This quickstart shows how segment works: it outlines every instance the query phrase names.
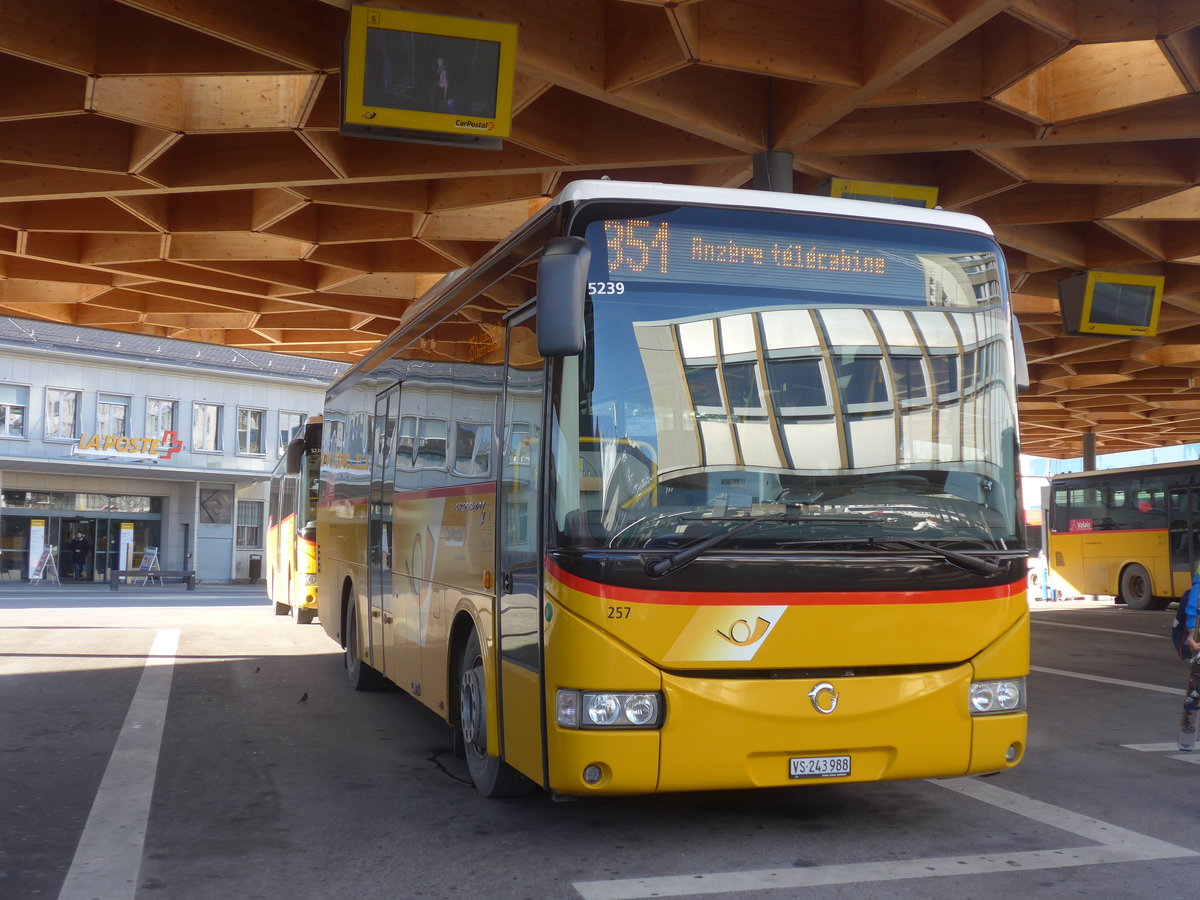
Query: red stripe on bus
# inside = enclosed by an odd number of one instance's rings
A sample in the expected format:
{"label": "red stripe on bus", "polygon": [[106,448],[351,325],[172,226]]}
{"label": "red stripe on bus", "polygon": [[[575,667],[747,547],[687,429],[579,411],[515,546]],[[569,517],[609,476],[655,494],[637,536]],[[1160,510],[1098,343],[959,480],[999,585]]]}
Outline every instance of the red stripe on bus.
{"label": "red stripe on bus", "polygon": [[1074,536],[1084,538],[1093,538],[1097,536],[1124,536],[1132,534],[1167,534],[1168,528],[1157,528],[1103,529],[1096,529],[1089,531],[1051,531],[1052,534],[1060,536]]}
{"label": "red stripe on bus", "polygon": [[570,589],[602,599],[625,604],[639,603],[644,604],[701,606],[713,605],[734,606],[758,605],[763,606],[859,606],[937,604],[979,602],[1012,598],[1025,590],[1024,582],[993,587],[940,591],[899,591],[883,594],[876,592],[743,592],[739,591],[719,592],[665,591],[628,588],[593,582],[565,571],[550,560],[546,560],[547,573]]}

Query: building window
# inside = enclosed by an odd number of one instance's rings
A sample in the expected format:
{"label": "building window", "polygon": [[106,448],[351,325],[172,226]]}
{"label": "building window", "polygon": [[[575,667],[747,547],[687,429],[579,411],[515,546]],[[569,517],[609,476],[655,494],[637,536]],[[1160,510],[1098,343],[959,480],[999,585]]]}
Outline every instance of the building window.
{"label": "building window", "polygon": [[418,426],[416,464],[416,468],[423,469],[445,469],[447,458],[447,421],[439,419],[419,419]]}
{"label": "building window", "polygon": [[262,543],[263,501],[237,501],[236,545],[240,549],[261,549]]}
{"label": "building window", "polygon": [[122,437],[128,435],[128,422],[129,398],[107,394],[100,394],[98,400],[97,433],[106,436]]}
{"label": "building window", "polygon": [[196,402],[193,406],[192,441],[193,450],[215,452],[220,452],[222,448],[221,436],[222,416],[222,406],[215,404]]}
{"label": "building window", "polygon": [[279,434],[278,451],[280,455],[284,454],[290,441],[301,436],[307,418],[306,414],[290,412],[279,412]]}
{"label": "building window", "polygon": [[29,388],[25,386],[7,385],[0,385],[0,437],[15,438],[25,438],[25,424],[28,401]]}
{"label": "building window", "polygon": [[148,398],[146,414],[146,435],[152,437],[161,437],[166,431],[175,431],[176,413],[176,402],[172,400]]}
{"label": "building window", "polygon": [[80,392],[46,388],[45,438],[49,439],[62,439],[73,440],[78,437],[78,415]]}
{"label": "building window", "polygon": [[476,424],[457,422],[455,428],[456,434],[453,469],[454,473],[464,475],[487,475],[490,471],[490,455],[492,440],[492,426],[488,424]]}
{"label": "building window", "polygon": [[237,430],[238,454],[260,455],[264,453],[263,427],[264,411],[238,407]]}
{"label": "building window", "polygon": [[227,488],[201,488],[200,493],[200,523],[205,524],[231,524],[232,491]]}

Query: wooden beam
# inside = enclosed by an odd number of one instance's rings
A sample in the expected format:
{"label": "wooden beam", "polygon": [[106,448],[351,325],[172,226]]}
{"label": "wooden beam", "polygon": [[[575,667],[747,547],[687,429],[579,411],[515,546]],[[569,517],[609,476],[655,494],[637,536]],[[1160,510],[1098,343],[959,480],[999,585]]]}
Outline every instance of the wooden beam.
{"label": "wooden beam", "polygon": [[615,91],[668,74],[688,64],[690,56],[681,45],[670,18],[663,9],[631,4],[611,4],[606,9],[604,26],[605,68],[605,85],[607,90]]}
{"label": "wooden beam", "polygon": [[214,187],[223,185],[245,187],[269,186],[295,181],[328,179],[335,174],[315,156],[294,133],[264,133],[187,135],[146,170],[145,174],[166,185],[178,187]]}
{"label": "wooden beam", "polygon": [[170,260],[298,260],[304,257],[309,249],[308,243],[281,237],[275,235],[244,232],[226,232],[222,233],[178,233],[171,236],[167,256]]}
{"label": "wooden beam", "polygon": [[[325,205],[341,205],[356,208],[415,212],[423,212],[429,208],[431,185],[424,181],[401,181],[377,183],[312,186],[292,189],[298,195]],[[462,179],[467,182],[476,182],[483,179]]]}
{"label": "wooden beam", "polygon": [[761,73],[781,78],[844,86],[858,86],[863,82],[866,64],[860,39],[865,22],[847,14],[848,9],[821,4],[797,4],[784,0],[754,0],[750,2],[732,2],[728,0],[707,0],[699,6],[700,26],[697,44],[693,49],[697,60],[710,66]]}
{"label": "wooden beam", "polygon": [[59,282],[31,281],[22,279],[9,278],[0,280],[0,304],[66,304],[83,302],[107,289],[99,285]]}
{"label": "wooden beam", "polygon": [[1120,43],[1082,44],[1071,48],[1034,72],[1029,79],[1032,84],[1019,83],[995,96],[998,101],[1024,111],[1045,122],[1065,123],[1156,102],[1188,92],[1154,40],[1132,41],[1124,40]]}
{"label": "wooden beam", "polygon": [[[863,41],[869,52],[878,52],[880,61],[872,64],[864,82],[856,86],[834,86],[783,82],[776,87],[774,110],[775,134],[772,143],[775,149],[791,149],[798,152],[817,135],[846,116],[869,98],[891,86],[968,35],[979,26],[1007,8],[1010,0],[964,0],[955,11],[957,17],[951,25],[939,29],[927,22],[914,22],[905,27],[890,28],[884,25],[887,17],[882,17],[877,27],[863,30]],[[862,8],[869,12],[875,7],[868,5]]]}
{"label": "wooden beam", "polygon": [[121,0],[148,13],[168,19],[190,30],[211,35],[224,42],[240,46],[300,68],[315,69],[336,69],[340,63],[338,43],[321,39],[326,35],[343,33],[349,22],[345,12],[325,4],[298,4],[289,0],[258,0],[249,8],[238,0]]}
{"label": "wooden beam", "polygon": [[1104,185],[1181,186],[1193,184],[1194,148],[1186,141],[1154,141],[1107,145],[1085,144],[1073,146],[1046,145],[1036,148],[987,148],[987,156],[1020,173],[1022,178],[1030,181]]}
{"label": "wooden beam", "polygon": [[478,206],[463,210],[449,210],[428,216],[418,235],[422,240],[500,241],[531,217],[542,204],[536,200],[517,200],[488,206]]}
{"label": "wooden beam", "polygon": [[[69,115],[84,112],[89,81],[85,76],[28,60],[0,54],[0,83],[16,87],[0,92],[0,121]],[[0,35],[0,46],[4,39]]]}
{"label": "wooden beam", "polygon": [[808,155],[907,153],[924,151],[985,148],[996,145],[1029,143],[1035,140],[1037,132],[1035,125],[986,104],[958,103],[926,107],[895,107],[887,109],[861,109],[850,113],[819,135],[796,148],[796,152]]}
{"label": "wooden beam", "polygon": [[73,0],[5,0],[3,26],[0,30],[0,48],[4,53],[86,75],[94,71],[98,23],[98,3],[81,4]]}

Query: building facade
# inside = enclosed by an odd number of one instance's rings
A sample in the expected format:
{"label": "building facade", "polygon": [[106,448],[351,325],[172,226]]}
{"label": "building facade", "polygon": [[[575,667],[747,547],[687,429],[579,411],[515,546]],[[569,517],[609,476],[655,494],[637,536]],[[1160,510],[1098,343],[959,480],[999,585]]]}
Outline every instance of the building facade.
{"label": "building facade", "polygon": [[87,545],[81,580],[104,581],[112,569],[137,568],[153,556],[160,570],[193,570],[202,581],[221,583],[260,578],[269,479],[287,444],[309,417],[321,413],[326,385],[346,366],[328,361],[0,317],[0,580],[54,576],[68,582],[76,575],[68,548],[79,533]]}

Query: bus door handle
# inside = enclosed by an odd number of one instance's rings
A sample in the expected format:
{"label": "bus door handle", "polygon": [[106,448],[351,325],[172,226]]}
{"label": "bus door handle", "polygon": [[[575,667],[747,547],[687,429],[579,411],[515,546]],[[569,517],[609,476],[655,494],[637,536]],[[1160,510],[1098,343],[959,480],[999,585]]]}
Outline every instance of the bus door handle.
{"label": "bus door handle", "polygon": [[511,571],[506,571],[502,577],[502,592],[505,594],[511,594],[513,591],[513,576]]}

